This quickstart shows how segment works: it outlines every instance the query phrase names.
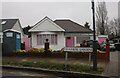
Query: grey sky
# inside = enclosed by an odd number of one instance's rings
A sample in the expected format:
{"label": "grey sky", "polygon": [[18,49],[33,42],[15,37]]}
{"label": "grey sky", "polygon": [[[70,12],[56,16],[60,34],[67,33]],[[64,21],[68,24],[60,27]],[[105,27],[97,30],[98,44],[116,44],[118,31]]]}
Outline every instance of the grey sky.
{"label": "grey sky", "polygon": [[[59,19],[70,19],[82,25],[84,25],[86,21],[90,23],[92,26],[92,16],[91,3],[89,2],[3,2],[2,5],[2,18],[19,18],[22,25],[22,27],[29,25],[32,26],[46,16],[50,17],[52,20]],[[109,19],[111,19],[115,17],[117,17],[118,13],[118,9],[117,9],[118,7],[117,2],[107,2],[107,6]]]}

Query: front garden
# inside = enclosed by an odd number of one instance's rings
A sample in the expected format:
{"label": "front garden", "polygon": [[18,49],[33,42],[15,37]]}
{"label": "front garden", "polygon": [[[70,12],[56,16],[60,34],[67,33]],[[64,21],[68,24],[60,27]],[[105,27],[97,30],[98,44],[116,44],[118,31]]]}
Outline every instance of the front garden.
{"label": "front garden", "polygon": [[59,70],[68,71],[81,72],[90,73],[94,73],[101,74],[103,72],[103,68],[99,67],[97,71],[93,71],[92,69],[93,68],[87,65],[73,64],[67,64],[67,67],[65,67],[65,64],[61,63],[55,63],[44,61],[38,61],[40,62],[36,61],[38,62],[33,62],[19,61],[5,61],[4,60],[3,65],[15,66],[26,67],[30,67],[34,68],[32,67],[36,68],[40,68],[52,70]]}
{"label": "front garden", "polygon": [[[89,65],[89,60],[88,62],[89,54],[90,53],[78,53],[80,52],[76,53],[77,52],[73,53],[74,52],[68,53],[68,59],[72,59],[72,58],[76,60],[71,61],[73,60],[68,60],[67,68],[65,68],[65,52],[63,51],[55,52],[51,50],[53,49],[49,49],[47,54],[46,52],[45,54],[45,52],[44,48],[32,48],[28,50],[17,50],[17,51],[12,53],[8,55],[3,57],[3,65],[19,66],[22,67],[29,67],[40,68],[53,70],[57,70],[72,71],[78,72],[93,73],[101,74],[104,70],[104,67],[98,66],[98,70],[97,71],[93,71],[92,68],[93,67]],[[87,60],[86,64],[82,64],[82,62],[85,62],[84,59]],[[58,59],[62,59],[62,63],[61,60]],[[44,59],[49,58],[46,60]],[[27,61],[25,60],[26,58],[27,60]],[[6,58],[7,56],[7,60]],[[31,60],[32,58],[32,62]]]}

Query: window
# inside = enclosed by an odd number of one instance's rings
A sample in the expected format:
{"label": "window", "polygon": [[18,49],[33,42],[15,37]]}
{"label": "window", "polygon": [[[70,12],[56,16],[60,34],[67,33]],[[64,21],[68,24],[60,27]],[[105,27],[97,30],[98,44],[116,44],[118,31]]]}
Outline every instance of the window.
{"label": "window", "polygon": [[67,37],[67,39],[71,39],[71,37]]}
{"label": "window", "polygon": [[42,45],[42,41],[43,41],[42,39],[42,35],[39,36],[39,41],[40,45]]}
{"label": "window", "polygon": [[113,40],[114,43],[118,43],[118,40]]}
{"label": "window", "polygon": [[11,32],[7,32],[6,35],[6,37],[13,37],[13,33]]}
{"label": "window", "polygon": [[57,35],[55,34],[41,34],[37,35],[37,45],[43,45],[46,39],[48,39],[49,43],[52,45],[56,45],[57,43]]}
{"label": "window", "polygon": [[85,40],[89,40],[91,38],[89,37],[76,37],[76,43],[79,44],[83,42]]}
{"label": "window", "polygon": [[51,44],[57,44],[57,35],[56,34],[52,34],[51,37]]}
{"label": "window", "polygon": [[0,43],[4,42],[3,41],[3,38],[1,34],[0,36]]}
{"label": "window", "polygon": [[20,39],[20,35],[18,33],[16,36],[17,39]]}
{"label": "window", "polygon": [[2,21],[1,23],[2,25],[6,24],[6,21]]}

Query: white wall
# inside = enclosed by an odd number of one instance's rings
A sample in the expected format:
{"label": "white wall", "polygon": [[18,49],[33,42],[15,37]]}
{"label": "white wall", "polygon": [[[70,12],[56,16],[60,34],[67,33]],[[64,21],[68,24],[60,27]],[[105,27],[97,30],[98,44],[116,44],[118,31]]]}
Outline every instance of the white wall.
{"label": "white wall", "polygon": [[61,50],[64,46],[65,48],[65,40],[64,33],[62,32],[41,32],[39,33],[32,33],[32,48],[44,48],[44,45],[37,45],[37,34],[57,34],[57,45],[50,45],[50,49],[51,48],[54,50]]}
{"label": "white wall", "polygon": [[17,21],[13,28],[12,29],[16,30],[20,32],[21,32],[21,43],[25,42],[24,41],[23,38],[24,34],[22,28],[21,30],[20,25],[18,21]]}

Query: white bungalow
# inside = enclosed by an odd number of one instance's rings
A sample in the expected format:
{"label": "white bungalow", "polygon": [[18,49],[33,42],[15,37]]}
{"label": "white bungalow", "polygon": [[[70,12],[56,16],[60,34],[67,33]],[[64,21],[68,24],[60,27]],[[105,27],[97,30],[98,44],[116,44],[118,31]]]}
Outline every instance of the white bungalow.
{"label": "white bungalow", "polygon": [[64,47],[72,47],[79,46],[79,45],[83,40],[87,40],[91,39],[92,35],[92,30],[88,28],[82,26],[70,20],[58,20],[52,21],[50,18],[46,17],[44,18],[36,24],[34,25],[35,26],[28,31],[31,32],[31,47],[34,48],[32,47],[37,48],[42,48],[44,47],[44,43],[46,39],[48,39],[50,44],[50,48],[52,48],[54,50],[60,50]]}

